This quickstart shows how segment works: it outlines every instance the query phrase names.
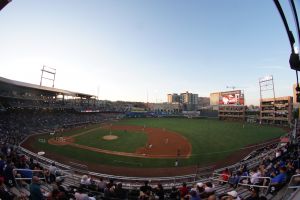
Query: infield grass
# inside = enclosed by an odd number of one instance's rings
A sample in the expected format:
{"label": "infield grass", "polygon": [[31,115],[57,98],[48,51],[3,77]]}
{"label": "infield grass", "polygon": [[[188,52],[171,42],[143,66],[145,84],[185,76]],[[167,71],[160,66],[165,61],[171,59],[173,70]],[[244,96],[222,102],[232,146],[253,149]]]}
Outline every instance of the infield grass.
{"label": "infield grass", "polygon": [[103,139],[102,137],[110,134],[110,130],[104,129],[97,129],[86,134],[75,137],[75,143],[81,144],[82,145],[94,147],[108,150],[124,152],[128,152],[132,153],[136,151],[139,147],[142,147],[146,145],[147,141],[147,134],[146,134],[142,132],[132,132],[126,131],[126,132],[119,130],[114,130],[113,129],[112,134],[118,136],[118,139],[108,141]]}

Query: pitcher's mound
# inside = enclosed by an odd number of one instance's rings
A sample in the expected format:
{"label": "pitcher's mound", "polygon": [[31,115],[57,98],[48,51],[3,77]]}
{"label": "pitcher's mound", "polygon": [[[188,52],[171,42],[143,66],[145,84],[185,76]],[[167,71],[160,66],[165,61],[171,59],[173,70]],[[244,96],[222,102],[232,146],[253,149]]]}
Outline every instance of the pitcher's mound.
{"label": "pitcher's mound", "polygon": [[103,136],[103,139],[106,140],[113,140],[118,139],[118,136],[114,135],[107,135]]}

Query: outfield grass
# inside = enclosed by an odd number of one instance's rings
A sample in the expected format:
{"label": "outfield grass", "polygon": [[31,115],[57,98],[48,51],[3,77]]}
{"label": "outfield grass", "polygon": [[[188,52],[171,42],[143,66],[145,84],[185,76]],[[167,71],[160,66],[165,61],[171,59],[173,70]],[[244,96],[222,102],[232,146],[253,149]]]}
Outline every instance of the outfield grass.
{"label": "outfield grass", "polygon": [[[180,165],[182,166],[213,163],[226,157],[243,147],[253,144],[259,143],[267,140],[279,137],[286,132],[282,129],[277,127],[263,126],[252,124],[245,124],[244,129],[242,123],[222,121],[209,119],[192,119],[170,118],[151,118],[149,119],[128,119],[117,122],[118,125],[137,125],[141,126],[165,128],[169,130],[175,131],[181,134],[189,140],[192,145],[192,156],[188,159],[183,159],[179,161]],[[56,146],[40,143],[36,140],[34,144],[39,150],[44,150],[59,154],[65,155],[80,160],[97,163],[120,166],[137,167],[167,167],[174,166],[175,159],[153,159],[133,158],[120,156],[116,156],[98,153],[67,146]],[[132,133],[117,142],[116,146],[105,147],[111,150],[121,149],[128,152],[133,151],[134,148],[130,145],[136,145],[136,147],[145,143],[144,138],[135,138],[136,134]],[[99,134],[90,132],[92,133],[90,134],[77,137],[83,137],[79,140],[75,140],[79,143],[90,146],[98,145],[99,139]],[[90,129],[89,128],[82,130],[77,130],[64,134],[67,135],[71,135]],[[94,126],[90,128],[96,128]]]}

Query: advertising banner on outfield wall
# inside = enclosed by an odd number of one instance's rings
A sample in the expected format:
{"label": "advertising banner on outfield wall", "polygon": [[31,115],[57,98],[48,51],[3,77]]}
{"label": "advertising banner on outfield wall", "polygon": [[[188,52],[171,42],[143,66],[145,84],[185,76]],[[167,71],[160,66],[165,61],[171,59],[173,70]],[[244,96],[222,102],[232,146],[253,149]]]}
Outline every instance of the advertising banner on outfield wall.
{"label": "advertising banner on outfield wall", "polygon": [[244,105],[244,94],[240,91],[242,90],[233,90],[235,91],[231,91],[221,92],[219,98],[219,105]]}

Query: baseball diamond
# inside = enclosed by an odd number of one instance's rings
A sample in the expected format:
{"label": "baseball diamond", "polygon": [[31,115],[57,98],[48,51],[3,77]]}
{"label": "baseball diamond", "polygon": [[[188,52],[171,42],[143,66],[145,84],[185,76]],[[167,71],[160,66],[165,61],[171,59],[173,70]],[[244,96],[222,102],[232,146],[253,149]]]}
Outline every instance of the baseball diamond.
{"label": "baseball diamond", "polygon": [[[228,160],[232,163],[236,162],[252,150],[258,147],[261,142],[261,146],[267,141],[272,141],[285,133],[284,129],[276,127],[247,124],[236,122],[227,122],[210,119],[165,118],[141,118],[139,119],[124,119],[117,121],[112,124],[97,124],[79,129],[67,131],[61,134],[65,140],[56,140],[56,135],[45,134],[44,137],[48,140],[47,144],[42,144],[37,140],[40,136],[32,136],[22,145],[35,152],[43,150],[47,150],[46,156],[64,161],[71,160],[84,164],[98,171],[110,173],[111,167],[122,168],[122,170],[118,170],[118,174],[122,175],[130,173],[131,168],[146,168],[139,173],[135,170],[135,175],[143,175],[148,174],[147,169],[154,171],[161,171],[161,168],[171,168],[172,174],[176,175],[184,173],[188,167],[192,173],[196,166],[205,166],[213,164],[228,164]],[[117,140],[107,141],[102,139],[102,136],[111,134],[119,136]],[[174,163],[178,158],[179,166],[175,168]],[[165,172],[158,172],[157,176]]]}

